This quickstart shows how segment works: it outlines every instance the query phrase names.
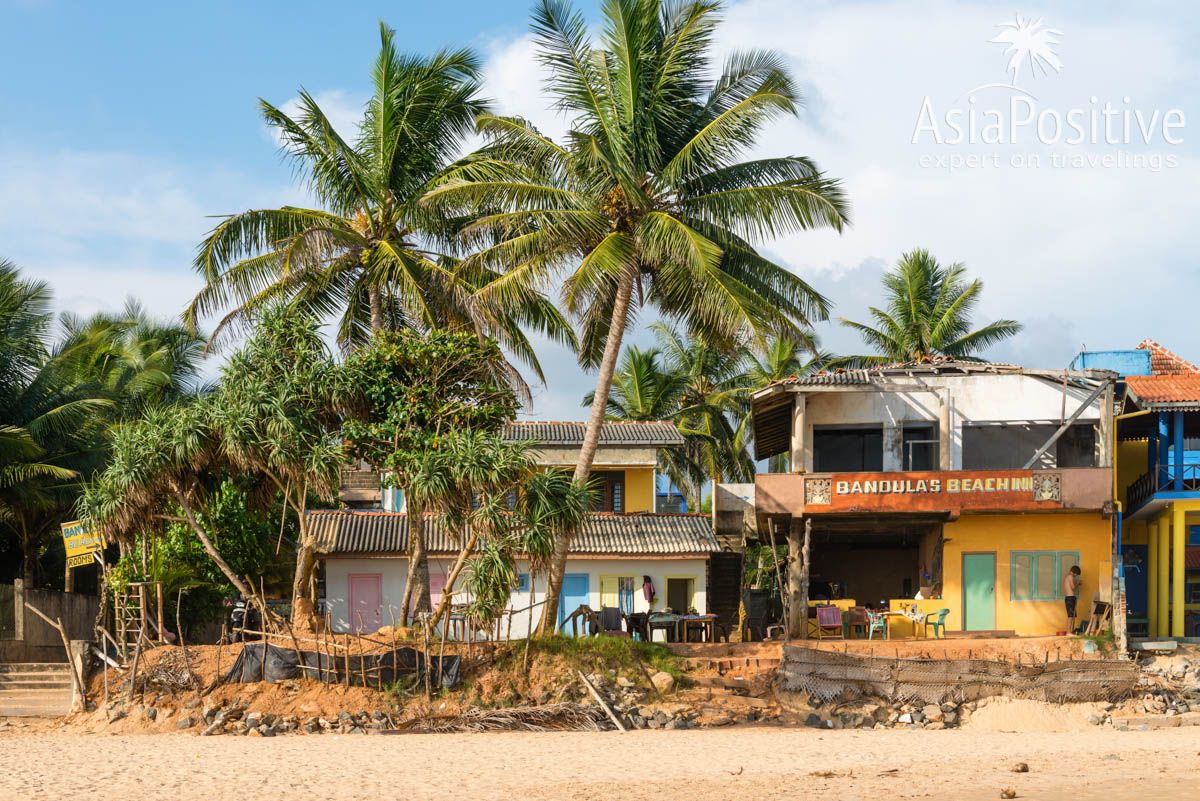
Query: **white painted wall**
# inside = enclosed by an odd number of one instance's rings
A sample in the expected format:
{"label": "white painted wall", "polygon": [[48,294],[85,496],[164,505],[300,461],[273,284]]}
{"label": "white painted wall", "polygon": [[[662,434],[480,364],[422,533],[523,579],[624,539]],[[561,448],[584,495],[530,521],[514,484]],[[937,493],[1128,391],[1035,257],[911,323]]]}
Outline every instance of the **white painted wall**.
{"label": "white painted wall", "polygon": [[[634,576],[634,612],[651,611],[642,594],[642,576],[649,575],[658,594],[654,610],[662,610],[666,603],[666,577],[692,577],[696,583],[692,603],[699,613],[707,612],[706,559],[690,558],[623,559],[569,558],[566,573],[584,573],[588,574],[589,596],[588,605],[598,610],[600,606],[600,577],[605,575]],[[328,557],[325,561],[325,602],[332,615],[334,629],[339,632],[351,631],[353,627],[348,619],[348,575],[377,573],[382,576],[384,625],[389,625],[393,615],[398,617],[407,571],[407,557],[381,557],[361,558]],[[514,638],[526,636],[530,620],[529,613],[525,610],[513,616],[511,632]],[[454,560],[447,558],[430,558],[430,574],[447,575]],[[521,610],[530,605],[530,593],[526,592],[513,592],[509,609]],[[533,603],[541,601],[545,598],[546,579],[542,576],[533,581]],[[541,613],[541,605],[533,609],[532,624],[536,626]],[[528,573],[527,563],[518,561],[519,572]],[[455,597],[466,602],[465,593]],[[502,626],[507,632],[507,620]]]}
{"label": "white painted wall", "polygon": [[[883,386],[822,388],[805,388],[804,441],[811,444],[813,426],[844,425],[883,425],[886,444],[889,429],[894,430],[913,422],[938,422],[941,394],[949,396],[952,462],[951,469],[962,469],[962,427],[974,423],[1036,420],[1058,421],[1063,411],[1063,388],[1049,381],[1019,374],[1001,375],[955,375],[889,378]],[[1070,417],[1090,392],[1069,386],[1066,390],[1065,412]],[[1079,416],[1078,422],[1097,422],[1100,417],[1100,401],[1096,401]],[[897,470],[901,467],[886,451],[884,470]]]}

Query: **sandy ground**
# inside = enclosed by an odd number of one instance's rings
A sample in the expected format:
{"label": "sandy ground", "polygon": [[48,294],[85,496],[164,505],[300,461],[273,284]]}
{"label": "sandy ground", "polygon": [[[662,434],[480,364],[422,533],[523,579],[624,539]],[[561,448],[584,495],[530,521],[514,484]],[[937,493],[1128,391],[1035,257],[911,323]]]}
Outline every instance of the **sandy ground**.
{"label": "sandy ground", "polygon": [[[89,797],[221,801],[228,799],[355,799],[359,798],[552,800],[591,799],[712,801],[735,798],[772,799],[998,799],[1003,788],[1015,789],[1017,798],[1119,801],[1200,798],[1200,732],[1195,728],[1132,732],[1095,729],[1070,733],[1013,733],[986,731],[836,731],[742,728],[704,731],[658,731],[583,733],[282,737],[115,736],[9,733],[0,736],[0,798],[27,801]],[[1029,773],[1011,772],[1017,761],[1028,762]]]}

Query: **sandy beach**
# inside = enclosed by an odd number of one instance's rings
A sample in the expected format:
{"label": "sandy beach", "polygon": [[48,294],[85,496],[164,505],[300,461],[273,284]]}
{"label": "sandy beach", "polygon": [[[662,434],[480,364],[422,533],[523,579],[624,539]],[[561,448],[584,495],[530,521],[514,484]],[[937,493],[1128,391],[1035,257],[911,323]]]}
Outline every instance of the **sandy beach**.
{"label": "sandy beach", "polygon": [[[1015,733],[980,731],[817,731],[809,729],[742,728],[706,731],[572,733],[290,737],[258,739],[180,735],[109,736],[9,732],[0,737],[0,798],[28,801],[90,797],[222,801],[226,799],[346,799],[359,798],[552,800],[591,799],[712,801],[735,798],[776,799],[997,799],[1003,788],[1015,789],[1017,798],[1122,801],[1147,798],[1194,798],[1200,777],[1200,737],[1194,728],[1129,733],[1095,729],[1070,733]],[[1013,773],[1017,761],[1027,762],[1029,773]]]}

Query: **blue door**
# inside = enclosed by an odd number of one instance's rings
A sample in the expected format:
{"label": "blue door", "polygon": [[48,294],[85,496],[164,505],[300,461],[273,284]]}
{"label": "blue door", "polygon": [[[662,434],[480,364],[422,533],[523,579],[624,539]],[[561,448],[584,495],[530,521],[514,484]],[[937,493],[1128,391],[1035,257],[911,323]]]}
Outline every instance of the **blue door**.
{"label": "blue door", "polygon": [[[563,631],[561,627],[565,619],[582,605],[588,604],[589,598],[589,578],[587,573],[566,573],[564,577],[560,595],[558,615],[558,622],[562,633],[569,634],[572,628],[568,625]],[[575,625],[578,633],[586,635],[586,621],[581,620]]]}

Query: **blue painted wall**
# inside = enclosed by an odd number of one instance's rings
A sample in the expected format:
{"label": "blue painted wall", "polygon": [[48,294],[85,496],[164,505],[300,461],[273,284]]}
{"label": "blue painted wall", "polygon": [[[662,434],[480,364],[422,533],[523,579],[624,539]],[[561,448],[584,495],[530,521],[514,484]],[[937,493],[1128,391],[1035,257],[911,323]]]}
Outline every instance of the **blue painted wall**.
{"label": "blue painted wall", "polygon": [[1134,349],[1135,350],[1084,351],[1078,354],[1068,367],[1072,369],[1100,369],[1113,371],[1122,376],[1143,376],[1151,374],[1151,364],[1150,351],[1146,350]]}

